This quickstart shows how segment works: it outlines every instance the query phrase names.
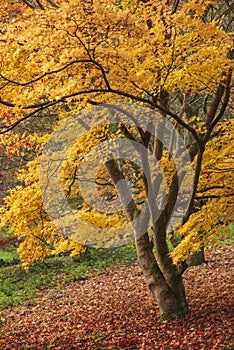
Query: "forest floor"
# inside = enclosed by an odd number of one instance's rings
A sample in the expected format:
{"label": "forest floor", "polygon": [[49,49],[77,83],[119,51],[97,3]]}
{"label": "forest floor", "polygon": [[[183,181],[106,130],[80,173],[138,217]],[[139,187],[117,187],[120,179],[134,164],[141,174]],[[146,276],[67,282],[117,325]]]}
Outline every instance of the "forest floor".
{"label": "forest floor", "polygon": [[159,312],[157,305],[147,288],[141,272],[136,261],[130,266],[122,264],[107,267],[97,274],[93,273],[90,278],[65,284],[57,284],[56,288],[46,287],[35,297],[31,303],[5,308],[0,312],[0,349],[28,349],[43,350],[47,349],[76,350],[105,350],[110,349],[143,350],[174,350],[178,349],[193,350],[234,349],[233,331],[234,327],[233,288],[234,275],[233,258],[234,248],[224,250],[206,251],[207,263],[197,267],[193,267],[186,271],[184,278],[190,311],[190,315],[181,320],[166,322],[158,322]]}

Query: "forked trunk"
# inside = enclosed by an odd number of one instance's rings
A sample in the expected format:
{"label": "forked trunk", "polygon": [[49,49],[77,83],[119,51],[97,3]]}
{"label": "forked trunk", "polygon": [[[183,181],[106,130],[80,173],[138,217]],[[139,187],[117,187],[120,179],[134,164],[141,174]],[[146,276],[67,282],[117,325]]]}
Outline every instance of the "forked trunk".
{"label": "forked trunk", "polygon": [[[126,198],[131,198],[127,185],[123,182],[121,186],[118,187],[118,194],[125,208],[128,219],[133,225],[135,236],[136,245],[139,263],[145,277],[147,284],[157,301],[160,309],[161,319],[176,319],[186,316],[189,312],[184,289],[182,278],[168,257],[168,251],[166,247],[166,242],[163,238],[162,241],[158,240],[160,264],[160,268],[152,250],[152,245],[149,239],[148,233],[142,234],[148,225],[150,217],[149,207],[146,206],[145,210],[142,215],[141,219],[136,222],[133,219],[137,217],[139,211],[133,200],[132,200],[126,204]],[[115,160],[111,160],[105,163],[108,172],[115,184],[124,179],[123,173],[119,168]],[[174,193],[172,189],[169,195],[171,200],[170,205],[166,205],[167,216],[161,214],[159,222],[163,221],[165,228],[167,222],[163,218],[165,217],[170,218],[170,207],[173,207]],[[162,232],[166,232],[162,228]]]}
{"label": "forked trunk", "polygon": [[186,299],[184,287],[183,282],[181,276],[177,276],[177,282],[170,287],[165,278],[158,265],[152,250],[152,245],[149,239],[148,234],[145,235],[136,240],[137,251],[139,263],[142,270],[148,286],[157,301],[159,306],[161,319],[166,320],[176,319],[184,317],[189,313],[188,305]]}
{"label": "forked trunk", "polygon": [[160,293],[159,297],[156,293],[154,295],[158,303],[160,311],[161,317],[161,319],[168,320],[181,318],[186,316],[189,312],[188,305],[186,299],[186,297],[184,291],[184,286],[181,278],[179,283],[174,290],[167,293],[167,287],[165,287],[165,288],[162,295]]}

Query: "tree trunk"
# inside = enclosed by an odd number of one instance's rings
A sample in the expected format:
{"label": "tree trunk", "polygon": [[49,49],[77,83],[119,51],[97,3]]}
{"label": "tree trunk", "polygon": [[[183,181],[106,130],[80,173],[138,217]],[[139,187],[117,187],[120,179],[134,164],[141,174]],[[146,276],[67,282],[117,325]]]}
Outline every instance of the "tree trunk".
{"label": "tree trunk", "polygon": [[[142,270],[148,286],[158,303],[160,311],[161,319],[167,320],[180,318],[186,316],[189,312],[183,283],[181,274],[173,263],[168,254],[169,253],[166,242],[166,225],[171,215],[171,212],[176,198],[177,190],[177,176],[173,176],[172,183],[168,196],[168,201],[162,213],[153,228],[155,239],[157,255],[158,261],[157,261],[153,252],[153,246],[149,239],[147,231],[150,218],[150,210],[146,200],[145,205],[144,215],[142,215],[141,220],[133,220],[140,213],[133,199],[130,202],[125,200],[130,197],[128,186],[123,182],[121,186],[117,187],[118,194],[129,220],[132,224],[134,231],[137,251],[139,263]],[[107,170],[112,179],[115,184],[124,179],[123,173],[114,158],[105,164]]]}
{"label": "tree trunk", "polygon": [[149,239],[147,232],[145,235],[136,240],[136,244],[138,256],[139,263],[142,270],[148,286],[158,303],[160,311],[160,315],[162,320],[168,320],[181,318],[186,316],[189,312],[188,305],[186,299],[184,287],[183,282],[181,276],[177,275],[177,283],[170,287],[160,269],[152,250],[152,244]]}
{"label": "tree trunk", "polygon": [[187,264],[190,266],[197,266],[202,264],[206,262],[205,260],[204,247],[200,250],[200,251],[191,255],[187,260]]}

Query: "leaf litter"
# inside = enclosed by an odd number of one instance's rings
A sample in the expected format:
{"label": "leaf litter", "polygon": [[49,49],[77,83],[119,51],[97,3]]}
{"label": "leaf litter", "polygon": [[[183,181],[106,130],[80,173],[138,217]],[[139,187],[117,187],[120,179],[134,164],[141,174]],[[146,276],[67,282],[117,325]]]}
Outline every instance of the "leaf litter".
{"label": "leaf litter", "polygon": [[191,268],[186,272],[184,277],[190,312],[186,318],[168,322],[159,322],[159,309],[154,299],[147,288],[141,270],[136,262],[131,266],[119,265],[104,268],[101,274],[92,275],[88,280],[75,281],[55,289],[49,288],[42,291],[39,296],[35,297],[31,304],[8,308],[3,310],[0,317],[0,349],[31,349],[42,350],[46,349],[67,350],[105,350],[109,349],[146,350],[205,350],[234,349],[233,330],[234,326],[233,267],[233,247],[226,250],[206,251],[207,264]]}

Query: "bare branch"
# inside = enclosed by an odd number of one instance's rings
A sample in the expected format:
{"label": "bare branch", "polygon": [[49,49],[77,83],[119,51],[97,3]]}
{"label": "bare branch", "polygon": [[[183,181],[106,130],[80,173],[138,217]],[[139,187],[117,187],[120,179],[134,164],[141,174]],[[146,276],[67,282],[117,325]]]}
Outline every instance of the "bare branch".
{"label": "bare branch", "polygon": [[[40,0],[20,0],[24,3],[29,7],[33,9],[40,8],[42,10],[44,10],[45,9]],[[50,0],[46,0],[46,4],[47,3],[53,7],[56,8],[58,8],[58,6],[54,1]]]}

